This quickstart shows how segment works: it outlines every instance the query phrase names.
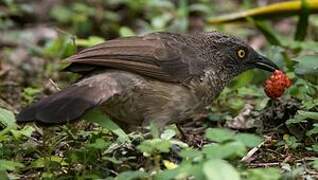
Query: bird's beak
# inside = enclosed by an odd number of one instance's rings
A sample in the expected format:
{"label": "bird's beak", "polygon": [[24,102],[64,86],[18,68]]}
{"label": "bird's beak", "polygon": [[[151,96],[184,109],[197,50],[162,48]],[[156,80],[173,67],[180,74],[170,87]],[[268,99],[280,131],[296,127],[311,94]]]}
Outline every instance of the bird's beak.
{"label": "bird's beak", "polygon": [[267,71],[272,72],[276,70],[279,70],[279,67],[270,60],[267,58],[261,55],[259,55],[254,62],[255,63],[253,63],[256,68],[262,69]]}

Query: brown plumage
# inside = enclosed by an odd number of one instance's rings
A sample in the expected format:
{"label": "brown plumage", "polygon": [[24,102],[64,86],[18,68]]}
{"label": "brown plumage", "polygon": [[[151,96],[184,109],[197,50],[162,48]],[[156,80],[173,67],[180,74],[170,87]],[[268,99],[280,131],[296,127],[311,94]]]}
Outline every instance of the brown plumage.
{"label": "brown plumage", "polygon": [[188,34],[164,33],[154,33],[143,36],[123,38],[112,40],[106,42],[84,50],[66,59],[72,64],[64,70],[82,74],[84,78],[71,86],[38,102],[23,110],[17,117],[18,122],[36,121],[47,124],[62,124],[79,118],[88,110],[98,106],[115,121],[126,126],[137,126],[147,124],[152,121],[156,123],[161,127],[168,123],[177,123],[195,118],[206,112],[206,108],[217,96],[233,77],[246,70],[256,67],[270,71],[278,69],[276,65],[256,52],[243,41],[235,37],[216,32]]}

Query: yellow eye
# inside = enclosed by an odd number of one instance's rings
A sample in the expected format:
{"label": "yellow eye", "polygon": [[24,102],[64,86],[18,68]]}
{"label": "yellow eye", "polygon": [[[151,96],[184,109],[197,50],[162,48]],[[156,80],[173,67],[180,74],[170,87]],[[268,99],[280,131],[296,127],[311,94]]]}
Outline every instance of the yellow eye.
{"label": "yellow eye", "polygon": [[239,58],[244,58],[246,54],[245,50],[241,49],[237,51],[237,54]]}

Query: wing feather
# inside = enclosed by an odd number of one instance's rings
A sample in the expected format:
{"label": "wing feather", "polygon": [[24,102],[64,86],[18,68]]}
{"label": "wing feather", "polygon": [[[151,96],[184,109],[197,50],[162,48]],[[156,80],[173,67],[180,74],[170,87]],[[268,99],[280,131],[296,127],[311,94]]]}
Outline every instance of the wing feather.
{"label": "wing feather", "polygon": [[108,68],[119,69],[137,73],[164,81],[175,82],[181,82],[192,76],[197,76],[202,74],[204,65],[204,61],[196,55],[195,49],[183,41],[179,41],[173,36],[175,38],[167,38],[167,34],[165,34],[165,38],[161,38],[160,33],[152,34],[146,36],[134,37],[110,40],[90,48],[85,49],[67,59],[68,62],[72,63],[66,70],[78,72],[82,69],[83,71],[90,68],[81,68],[77,65],[83,64]]}

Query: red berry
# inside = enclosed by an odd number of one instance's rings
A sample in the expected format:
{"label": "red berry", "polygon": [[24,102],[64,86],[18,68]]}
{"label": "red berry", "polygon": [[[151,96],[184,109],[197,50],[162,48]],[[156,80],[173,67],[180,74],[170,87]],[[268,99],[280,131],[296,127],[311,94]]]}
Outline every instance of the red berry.
{"label": "red berry", "polygon": [[265,87],[264,89],[267,96],[273,99],[275,99],[281,96],[287,88],[291,86],[292,82],[291,81],[282,71],[277,70],[273,72],[273,73],[265,82]]}

